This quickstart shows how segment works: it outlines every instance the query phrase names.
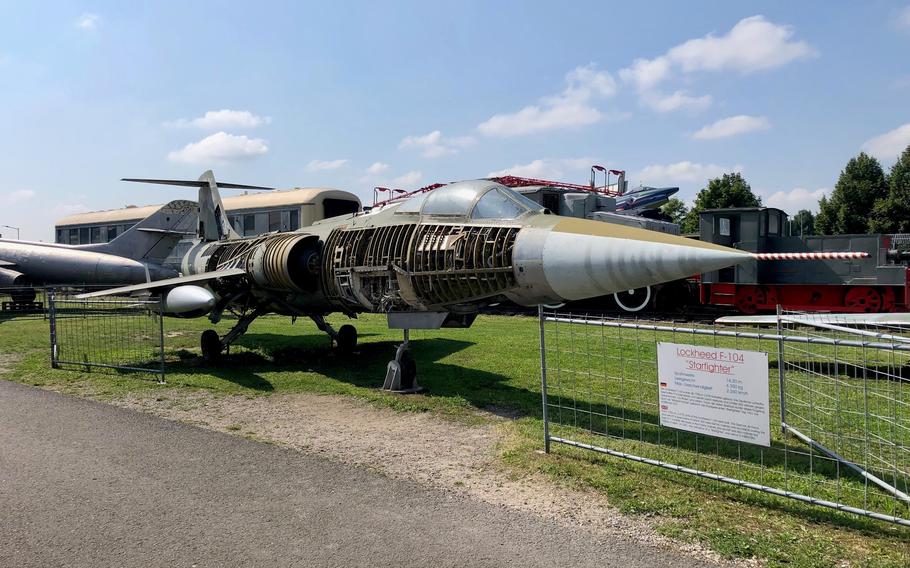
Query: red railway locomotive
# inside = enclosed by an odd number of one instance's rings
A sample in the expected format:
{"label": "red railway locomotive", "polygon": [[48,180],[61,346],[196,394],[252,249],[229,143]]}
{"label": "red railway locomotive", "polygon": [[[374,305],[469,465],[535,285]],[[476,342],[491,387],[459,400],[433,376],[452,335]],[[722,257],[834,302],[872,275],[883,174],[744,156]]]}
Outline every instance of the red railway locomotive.
{"label": "red railway locomotive", "polygon": [[[786,236],[787,216],[781,209],[760,207],[706,210],[700,214],[700,239],[778,258],[771,260],[752,260],[730,268],[701,275],[698,284],[700,302],[705,305],[730,306],[745,314],[773,311],[778,304],[786,309],[811,311],[863,312],[868,313],[910,311],[910,235],[893,235],[875,234],[824,236]],[[869,257],[856,259],[787,260],[788,253],[832,253],[842,251],[867,252]]]}

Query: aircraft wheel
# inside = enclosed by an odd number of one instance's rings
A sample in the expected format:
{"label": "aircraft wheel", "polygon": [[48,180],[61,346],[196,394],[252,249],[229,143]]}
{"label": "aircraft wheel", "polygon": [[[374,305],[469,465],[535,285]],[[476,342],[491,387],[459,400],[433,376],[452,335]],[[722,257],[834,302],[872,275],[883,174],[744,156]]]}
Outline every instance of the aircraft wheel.
{"label": "aircraft wheel", "polygon": [[222,351],[222,346],[217,331],[209,329],[202,332],[200,340],[203,359],[210,362],[218,360],[220,358]]}
{"label": "aircraft wheel", "polygon": [[29,303],[34,301],[36,297],[36,293],[35,289],[31,288],[26,288],[22,289],[16,289],[11,291],[10,294],[12,301],[16,303]]}
{"label": "aircraft wheel", "polygon": [[356,328],[352,325],[346,324],[341,326],[337,333],[336,340],[337,346],[340,351],[344,353],[349,353],[353,351],[357,344],[358,334]]}
{"label": "aircraft wheel", "polygon": [[414,388],[416,381],[417,371],[416,362],[411,354],[409,350],[405,350],[398,359],[401,371],[401,389],[406,390]]}

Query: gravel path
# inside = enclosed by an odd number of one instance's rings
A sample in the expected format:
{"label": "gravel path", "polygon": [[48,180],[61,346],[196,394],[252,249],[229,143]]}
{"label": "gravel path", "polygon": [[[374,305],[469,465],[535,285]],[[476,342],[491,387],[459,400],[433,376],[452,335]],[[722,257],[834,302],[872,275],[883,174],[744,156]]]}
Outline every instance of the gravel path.
{"label": "gravel path", "polygon": [[283,447],[250,441],[107,405],[0,381],[0,566],[422,566],[621,566],[625,568],[660,566],[707,566],[711,564],[661,546],[565,525],[531,513],[443,491]]}

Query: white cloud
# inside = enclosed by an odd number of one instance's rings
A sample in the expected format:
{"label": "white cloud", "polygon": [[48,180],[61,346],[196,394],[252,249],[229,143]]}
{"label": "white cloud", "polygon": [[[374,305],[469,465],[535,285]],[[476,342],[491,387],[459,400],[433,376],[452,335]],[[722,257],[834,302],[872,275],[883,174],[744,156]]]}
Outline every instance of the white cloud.
{"label": "white cloud", "polygon": [[685,91],[678,90],[668,96],[654,91],[644,93],[641,100],[647,106],[658,112],[669,112],[682,109],[701,110],[707,108],[712,102],[712,97],[709,95],[695,96],[688,95]]}
{"label": "white cloud", "polygon": [[335,170],[345,165],[348,161],[346,158],[326,161],[318,160],[313,160],[308,163],[304,169],[308,172]]}
{"label": "white cloud", "polygon": [[634,83],[639,90],[646,91],[655,87],[664,80],[669,77],[671,69],[669,60],[664,55],[651,60],[640,58],[634,60],[631,67],[620,70],[619,75],[622,80],[629,83]]}
{"label": "white cloud", "polygon": [[91,31],[96,29],[100,26],[101,20],[100,16],[96,14],[84,13],[75,21],[75,26],[80,29]]}
{"label": "white cloud", "polygon": [[172,161],[194,164],[225,163],[250,159],[266,154],[269,150],[265,140],[257,138],[249,138],[244,135],[232,135],[222,131],[211,135],[197,142],[187,144],[184,148],[168,153],[168,159]]}
{"label": "white cloud", "polygon": [[814,56],[818,52],[806,42],[793,39],[793,30],[790,26],[775,24],[766,20],[762,15],[741,19],[729,32],[720,36],[709,34],[701,38],[689,40],[670,49],[664,54],[652,59],[637,58],[628,68],[622,69],[619,73],[621,79],[637,88],[643,104],[661,112],[687,108],[705,108],[711,104],[711,98],[707,96],[694,97],[678,90],[670,96],[660,94],[657,90],[658,86],[673,76],[675,71],[685,74],[700,71],[732,71],[744,74],[779,67],[793,61]]}
{"label": "white cloud", "polygon": [[862,146],[862,150],[884,161],[890,161],[896,159],[910,144],[910,123],[906,123],[890,131],[866,141]]}
{"label": "white cloud", "polygon": [[33,190],[22,189],[20,190],[14,190],[6,195],[2,198],[0,198],[0,203],[12,205],[29,201],[34,198],[36,194]]}
{"label": "white cloud", "polygon": [[441,131],[435,130],[425,135],[419,136],[406,136],[399,144],[399,149],[410,148],[420,149],[423,157],[432,158],[439,157],[445,155],[457,153],[458,149],[469,146],[474,143],[474,139],[469,136],[449,138],[443,137]]}
{"label": "white cloud", "polygon": [[741,166],[727,167],[714,164],[702,164],[689,161],[683,161],[675,163],[663,165],[656,164],[647,166],[634,176],[646,184],[700,182],[709,180],[731,171],[741,171]]}
{"label": "white cloud", "polygon": [[203,116],[190,119],[183,118],[172,121],[165,122],[163,126],[178,128],[192,127],[207,130],[246,129],[268,124],[272,121],[271,117],[254,115],[251,111],[241,110],[222,109],[214,111],[207,111]]}
{"label": "white cloud", "polygon": [[366,173],[372,175],[377,175],[383,173],[389,169],[389,165],[381,162],[375,162],[366,169]]}
{"label": "white cloud", "polygon": [[770,123],[766,117],[753,116],[747,115],[737,115],[732,117],[724,118],[703,127],[692,135],[692,139],[706,140],[724,138],[730,137],[751,132],[766,130],[770,128]]}
{"label": "white cloud", "polygon": [[818,202],[821,197],[830,193],[830,188],[820,188],[813,191],[805,188],[798,187],[788,191],[778,191],[768,196],[763,196],[763,201],[765,205],[781,209],[792,215],[803,209],[809,210],[814,212],[818,210]]}
{"label": "white cloud", "polygon": [[537,159],[525,164],[517,164],[504,169],[488,173],[486,177],[497,177],[509,175],[524,177],[562,181],[567,175],[571,177],[573,172],[578,172],[582,180],[594,162],[592,158],[574,158],[570,159]]}
{"label": "white cloud", "polygon": [[409,188],[419,183],[424,175],[419,171],[410,171],[392,180],[392,184],[397,187]]}
{"label": "white cloud", "polygon": [[720,37],[709,34],[702,38],[690,40],[669,50],[666,56],[685,72],[702,70],[711,71],[722,71],[727,70],[748,73],[782,66],[793,61],[814,56],[818,52],[805,41],[792,41],[793,30],[790,26],[774,24],[768,21],[760,14],[740,20],[727,34]]}
{"label": "white cloud", "polygon": [[515,113],[499,114],[493,116],[478,126],[479,132],[485,136],[502,137],[519,136],[563,128],[583,126],[593,124],[604,119],[605,115],[591,104],[595,101],[607,98],[616,93],[617,88],[615,79],[606,71],[599,71],[592,65],[575,68],[565,76],[566,88],[559,94],[542,98],[540,104],[526,106]]}

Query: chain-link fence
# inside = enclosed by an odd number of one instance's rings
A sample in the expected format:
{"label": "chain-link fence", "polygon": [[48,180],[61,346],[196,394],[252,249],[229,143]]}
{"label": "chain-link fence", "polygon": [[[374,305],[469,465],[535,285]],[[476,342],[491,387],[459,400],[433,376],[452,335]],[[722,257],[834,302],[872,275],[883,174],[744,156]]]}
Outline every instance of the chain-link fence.
{"label": "chain-link fence", "polygon": [[148,373],[156,376],[160,382],[164,382],[165,374],[164,334],[161,299],[156,297],[140,299],[104,298],[80,300],[49,291],[47,295],[50,328],[51,362],[54,368],[74,368],[86,371],[105,369],[117,372],[122,371]]}
{"label": "chain-link fence", "polygon": [[910,341],[899,329],[832,323],[793,314],[781,314],[774,329],[716,325],[675,325],[563,314],[540,309],[542,385],[546,448],[555,442],[904,525],[910,526]]}

